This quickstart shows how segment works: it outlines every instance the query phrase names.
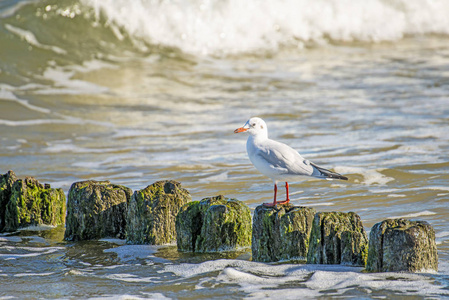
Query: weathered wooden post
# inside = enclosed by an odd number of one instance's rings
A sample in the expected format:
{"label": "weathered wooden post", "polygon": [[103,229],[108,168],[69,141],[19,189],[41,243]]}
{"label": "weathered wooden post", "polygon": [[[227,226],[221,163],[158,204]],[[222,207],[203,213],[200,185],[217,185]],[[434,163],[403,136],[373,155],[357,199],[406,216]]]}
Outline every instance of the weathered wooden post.
{"label": "weathered wooden post", "polygon": [[66,224],[66,229],[64,239],[72,241],[98,239],[106,237],[123,238],[125,237],[127,203],[130,199],[132,192],[129,188],[119,185],[112,184],[108,181],[97,181],[90,180],[73,183],[69,191],[68,196]]}
{"label": "weathered wooden post", "polygon": [[359,216],[352,212],[347,213],[337,212],[321,212],[316,214],[313,222],[313,226],[310,239],[310,244],[307,257],[307,263],[314,264],[341,264],[359,266],[365,266],[368,252],[368,239]]}
{"label": "weathered wooden post", "polygon": [[252,257],[253,261],[272,262],[283,260],[290,260],[294,259],[301,260],[305,260],[306,258],[309,245],[309,235],[312,228],[312,223],[315,213],[314,208],[300,207],[289,205],[279,205],[275,207],[268,207],[261,205],[256,208],[254,214],[253,223],[252,246]]}
{"label": "weathered wooden post", "polygon": [[24,179],[18,179],[12,170],[7,173],[0,176],[0,231],[12,231],[29,226],[36,225],[49,225],[54,226],[64,224],[66,209],[66,199],[62,189],[52,189],[49,184],[42,184],[32,177],[27,177]]}
{"label": "weathered wooden post", "polygon": [[438,271],[438,257],[435,239],[435,234],[434,230],[430,224],[424,221],[411,221],[403,219],[389,219],[376,224],[372,228],[370,234],[368,260],[366,270],[372,272],[384,272],[397,271],[416,272],[430,270]]}
{"label": "weathered wooden post", "polygon": [[251,215],[248,206],[239,200],[225,198],[221,195],[216,197],[206,198],[200,201],[196,201],[190,202],[182,207],[176,219],[177,246],[179,251],[197,252],[201,253],[236,250],[250,246],[251,240]]}
{"label": "weathered wooden post", "polygon": [[128,205],[126,232],[126,239],[128,244],[146,244],[159,245],[173,243],[176,241],[176,234],[175,223],[176,217],[182,206],[188,203],[191,199],[190,193],[186,190],[181,188],[181,184],[175,181],[170,181],[159,181],[152,184],[141,190],[135,191]]}

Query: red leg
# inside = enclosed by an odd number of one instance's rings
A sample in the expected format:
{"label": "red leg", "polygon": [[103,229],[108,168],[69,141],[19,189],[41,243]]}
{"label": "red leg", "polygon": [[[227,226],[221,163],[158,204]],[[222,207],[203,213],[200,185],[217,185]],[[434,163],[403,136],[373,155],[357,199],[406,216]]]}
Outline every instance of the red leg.
{"label": "red leg", "polygon": [[290,200],[289,197],[289,189],[288,182],[285,182],[286,196],[286,200],[284,201],[278,202],[278,204],[288,204]]}
{"label": "red leg", "polygon": [[274,187],[274,198],[273,203],[265,203],[262,205],[270,207],[275,206],[276,206],[277,202],[276,200],[277,192],[277,185],[275,182]]}

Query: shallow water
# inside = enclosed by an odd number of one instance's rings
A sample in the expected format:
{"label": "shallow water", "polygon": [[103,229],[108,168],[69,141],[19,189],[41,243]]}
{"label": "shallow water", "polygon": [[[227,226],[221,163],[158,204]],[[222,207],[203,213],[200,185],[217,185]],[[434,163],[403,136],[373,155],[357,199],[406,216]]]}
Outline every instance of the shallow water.
{"label": "shallow water", "polygon": [[[243,201],[253,208],[272,199],[272,183],[253,168],[245,153],[246,135],[232,133],[251,116],[261,116],[268,124],[270,137],[289,144],[313,162],[349,176],[349,182],[325,181],[307,181],[290,184],[293,203],[315,207],[319,211],[354,211],[360,215],[366,229],[387,218],[402,217],[427,221],[435,228],[440,261],[439,273],[433,274],[364,274],[360,268],[295,264],[264,264],[251,262],[249,252],[209,255],[178,254],[175,247],[126,246],[116,240],[70,243],[62,241],[63,229],[26,231],[0,236],[0,296],[23,298],[128,298],[209,298],[276,297],[280,293],[286,298],[316,297],[403,298],[411,296],[443,298],[449,294],[449,228],[448,224],[449,176],[449,45],[447,19],[448,6],[443,0],[423,7],[420,1],[397,2],[393,5],[373,1],[370,7],[354,5],[343,8],[323,0],[323,13],[333,9],[335,19],[323,18],[311,23],[320,7],[301,11],[299,16],[289,14],[299,3],[267,1],[266,6],[256,6],[255,18],[231,0],[225,3],[187,1],[181,11],[181,3],[134,1],[125,6],[108,1],[59,1],[3,1],[0,7],[0,171],[14,170],[19,177],[31,176],[67,191],[73,182],[87,179],[108,180],[137,190],[161,179],[173,179],[181,182],[195,200],[220,194]],[[373,8],[378,18],[364,18]],[[354,25],[343,17],[353,15]],[[308,26],[294,22],[309,19]],[[365,27],[356,25],[358,20],[365,20]],[[211,24],[207,29],[197,22]]]}

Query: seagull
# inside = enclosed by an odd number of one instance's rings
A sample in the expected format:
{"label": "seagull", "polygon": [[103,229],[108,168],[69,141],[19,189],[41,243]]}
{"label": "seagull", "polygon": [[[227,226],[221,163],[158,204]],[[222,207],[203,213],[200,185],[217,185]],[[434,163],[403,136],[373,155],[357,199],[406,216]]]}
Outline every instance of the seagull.
{"label": "seagull", "polygon": [[[243,126],[235,130],[234,133],[238,133],[245,132],[249,133],[246,146],[249,158],[255,167],[263,174],[273,180],[274,184],[274,198],[273,203],[264,203],[264,206],[272,207],[278,204],[288,204],[290,200],[288,182],[297,181],[301,180],[305,177],[310,177],[331,180],[335,179],[348,180],[348,178],[342,175],[320,167],[304,158],[295,150],[287,145],[268,138],[267,124],[261,118],[253,117],[248,120]],[[285,182],[286,196],[286,200],[277,202],[276,198],[277,192],[277,182]]]}

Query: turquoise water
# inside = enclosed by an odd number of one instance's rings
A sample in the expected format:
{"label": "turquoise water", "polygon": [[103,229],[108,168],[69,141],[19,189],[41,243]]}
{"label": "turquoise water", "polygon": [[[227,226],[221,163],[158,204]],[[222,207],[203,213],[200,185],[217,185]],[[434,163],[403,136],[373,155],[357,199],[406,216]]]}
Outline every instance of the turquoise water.
{"label": "turquoise water", "polygon": [[360,268],[293,264],[264,264],[252,262],[248,252],[204,256],[177,253],[176,247],[131,246],[117,240],[67,243],[62,240],[63,229],[38,228],[0,236],[0,274],[2,278],[1,297],[33,298],[260,298],[281,296],[291,299],[307,297],[404,298],[443,298],[448,296],[449,228],[448,224],[449,178],[449,46],[446,1],[398,1],[344,2],[323,1],[308,5],[294,1],[239,2],[191,1],[85,1],[4,1],[0,3],[0,168],[2,175],[11,168],[20,177],[31,176],[67,191],[73,182],[87,179],[108,180],[138,190],[158,180],[175,179],[190,191],[194,200],[221,194],[243,201],[253,208],[272,199],[272,182],[256,171],[247,157],[245,149],[246,136],[232,133],[252,116],[262,117],[267,123],[270,137],[290,145],[311,161],[350,177],[349,182],[309,181],[290,183],[292,203],[311,206],[320,211],[353,211],[359,214],[367,230],[386,218],[403,217],[428,221],[435,229],[440,261],[439,272],[434,274],[364,274]]}

